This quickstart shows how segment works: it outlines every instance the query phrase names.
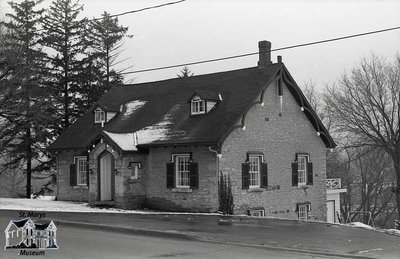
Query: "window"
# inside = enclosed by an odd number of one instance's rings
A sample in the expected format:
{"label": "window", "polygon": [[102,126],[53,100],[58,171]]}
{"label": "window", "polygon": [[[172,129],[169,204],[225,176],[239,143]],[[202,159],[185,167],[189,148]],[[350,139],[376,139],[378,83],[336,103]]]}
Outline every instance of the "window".
{"label": "window", "polygon": [[249,158],[249,182],[250,180],[249,187],[251,188],[255,188],[260,187],[260,165],[262,158],[263,157],[259,156],[250,155]]}
{"label": "window", "polygon": [[175,164],[176,178],[176,187],[181,188],[190,188],[190,155],[188,154],[183,154],[181,155],[173,155]]}
{"label": "window", "polygon": [[105,122],[105,112],[98,108],[98,109],[95,110],[95,123],[101,123]]}
{"label": "window", "polygon": [[250,209],[249,212],[250,216],[255,217],[265,217],[265,213],[264,209]]}
{"label": "window", "polygon": [[309,186],[313,185],[313,163],[310,162],[310,156],[307,154],[301,153],[297,153],[296,156],[294,163],[292,163],[292,186],[298,186],[296,187],[306,188]]}
{"label": "window", "polygon": [[87,185],[87,157],[75,157],[76,172],[77,180],[77,185]]}
{"label": "window", "polygon": [[256,151],[252,152],[250,150],[247,154],[245,163],[242,163],[242,189],[254,189],[251,191],[260,191],[259,188],[268,188],[268,164],[263,162],[264,160],[264,155],[260,152]]}
{"label": "window", "polygon": [[298,219],[301,220],[307,221],[309,216],[310,206],[310,204],[308,203],[306,204],[299,204],[297,205],[298,207],[297,211],[298,215]]}
{"label": "window", "polygon": [[139,168],[141,168],[141,164],[138,162],[130,162],[128,167],[131,171],[131,179],[138,179],[139,173]]}
{"label": "window", "polygon": [[307,183],[307,167],[309,155],[298,155],[298,185],[306,185]]}
{"label": "window", "polygon": [[191,104],[191,113],[192,115],[199,114],[204,114],[205,112],[205,101],[200,99],[201,98],[195,97],[197,98],[192,99]]}
{"label": "window", "polygon": [[166,186],[168,189],[172,189],[177,192],[190,192],[193,190],[199,189],[199,167],[198,162],[192,161],[192,153],[182,153],[180,154],[172,154],[171,161],[166,164]]}

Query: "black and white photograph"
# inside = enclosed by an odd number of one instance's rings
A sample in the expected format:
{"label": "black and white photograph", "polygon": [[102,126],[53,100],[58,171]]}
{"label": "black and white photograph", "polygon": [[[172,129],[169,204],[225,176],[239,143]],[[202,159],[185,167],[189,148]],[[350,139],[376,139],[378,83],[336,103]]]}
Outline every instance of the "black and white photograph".
{"label": "black and white photograph", "polygon": [[400,0],[80,0],[0,0],[0,258],[122,259],[127,258],[272,258],[359,258],[400,259]]}

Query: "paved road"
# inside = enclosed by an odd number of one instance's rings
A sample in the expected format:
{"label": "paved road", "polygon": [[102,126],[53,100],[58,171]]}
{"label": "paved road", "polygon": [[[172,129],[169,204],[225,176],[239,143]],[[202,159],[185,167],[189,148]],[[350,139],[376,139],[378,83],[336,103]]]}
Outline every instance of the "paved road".
{"label": "paved road", "polygon": [[[238,243],[243,244],[266,246],[284,249],[299,249],[326,252],[342,253],[350,255],[358,255],[377,258],[388,258],[400,259],[400,237],[363,229],[358,229],[336,225],[271,219],[259,220],[243,219],[247,222],[236,221],[231,226],[218,225],[218,216],[182,215],[152,215],[85,213],[62,213],[46,212],[46,219],[52,219],[92,223],[123,227],[140,228],[164,231],[177,231],[181,233],[187,233],[201,240]],[[16,219],[19,215],[19,211],[8,211],[0,210],[0,217],[5,220]],[[201,246],[208,246],[215,247],[211,244],[205,244],[195,243]],[[4,222],[0,227],[0,231],[5,228]]]}
{"label": "paved road", "polygon": [[[105,259],[134,258],[228,258],[232,259],[237,258],[297,258],[301,259],[316,258],[329,258],[322,256],[316,256],[267,250],[247,247],[187,241],[173,239],[128,235],[120,234],[112,232],[97,230],[80,229],[61,226],[57,232],[58,236],[57,240],[60,246],[60,250],[46,251],[46,256],[36,256],[33,258],[57,258],[80,259],[88,258]],[[6,251],[0,250],[0,258],[21,258],[18,254],[18,250],[12,251]],[[0,225],[3,226],[7,224],[9,220],[0,219]],[[2,235],[0,239],[0,243],[4,244],[4,236]]]}

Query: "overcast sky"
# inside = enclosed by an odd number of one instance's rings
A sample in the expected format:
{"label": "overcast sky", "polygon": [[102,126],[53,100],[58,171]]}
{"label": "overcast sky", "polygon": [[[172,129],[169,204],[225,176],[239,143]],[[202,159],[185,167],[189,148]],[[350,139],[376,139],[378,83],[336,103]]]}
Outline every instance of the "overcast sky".
{"label": "overcast sky", "polygon": [[[131,70],[137,70],[217,58],[258,51],[258,40],[271,40],[273,49],[286,46],[393,27],[400,26],[400,0],[352,0],[335,1],[321,0],[211,0],[187,0],[182,3],[120,17],[120,25],[129,26],[129,33],[135,36],[131,39],[126,39],[125,46],[121,59],[126,59],[124,66],[132,66]],[[313,80],[320,84],[335,82],[345,70],[349,70],[363,57],[373,53],[392,59],[400,50],[400,30],[378,34],[272,53],[272,58],[275,63],[277,54],[283,56],[283,61],[296,81],[301,85],[304,81]],[[169,2],[175,0],[80,0],[84,7],[82,15],[91,18],[100,16],[104,10],[112,14],[133,10]],[[257,65],[258,56],[192,66],[189,67],[196,75],[243,68]],[[128,80],[134,78],[136,83],[172,78],[179,72],[179,68],[135,74],[127,76]],[[3,12],[7,11],[3,0]]]}

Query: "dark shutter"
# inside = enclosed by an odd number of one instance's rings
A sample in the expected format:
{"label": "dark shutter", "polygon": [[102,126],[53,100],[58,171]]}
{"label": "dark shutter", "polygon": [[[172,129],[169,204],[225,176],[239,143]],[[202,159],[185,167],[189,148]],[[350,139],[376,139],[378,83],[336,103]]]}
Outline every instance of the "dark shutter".
{"label": "dark shutter", "polygon": [[310,162],[308,162],[307,165],[307,184],[309,185],[313,185],[313,164]]}
{"label": "dark shutter", "polygon": [[70,164],[70,186],[76,186],[77,184],[77,179],[76,164]]}
{"label": "dark shutter", "polygon": [[296,162],[294,163],[292,163],[292,186],[297,186],[298,184],[298,163]]}
{"label": "dark shutter", "polygon": [[242,166],[242,189],[248,189],[249,187],[249,183],[250,179],[249,178],[249,164],[247,163],[243,163]]}
{"label": "dark shutter", "polygon": [[89,158],[87,158],[86,165],[86,178],[87,186],[89,186]]}
{"label": "dark shutter", "polygon": [[261,163],[261,187],[264,188],[268,188],[268,164],[266,163]]}
{"label": "dark shutter", "polygon": [[171,162],[166,164],[166,184],[168,189],[171,189],[175,187],[175,163]]}
{"label": "dark shutter", "polygon": [[299,210],[299,205],[301,204],[296,204],[296,208],[295,212],[297,213]]}
{"label": "dark shutter", "polygon": [[190,165],[190,187],[193,189],[198,189],[199,187],[199,180],[198,167],[198,163],[196,162],[191,162]]}

